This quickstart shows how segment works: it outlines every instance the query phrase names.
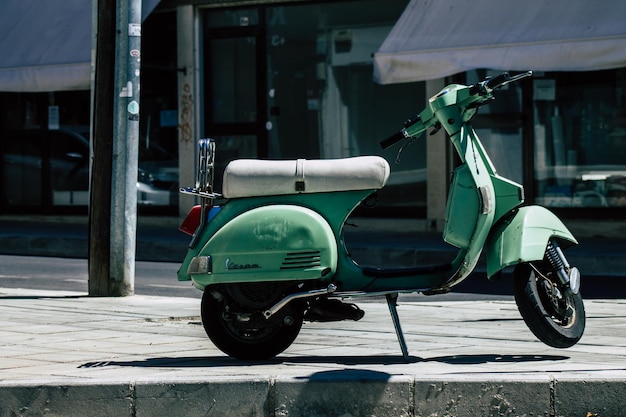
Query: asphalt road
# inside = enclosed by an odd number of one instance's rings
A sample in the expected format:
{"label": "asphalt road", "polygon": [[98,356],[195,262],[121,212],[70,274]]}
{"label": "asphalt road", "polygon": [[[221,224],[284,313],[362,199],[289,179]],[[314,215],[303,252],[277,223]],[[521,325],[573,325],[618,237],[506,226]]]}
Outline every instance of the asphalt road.
{"label": "asphalt road", "polygon": [[[0,287],[63,291],[88,292],[88,264],[86,259],[5,255],[0,255]],[[170,262],[151,262],[137,261],[135,275],[135,294],[140,295],[201,298],[201,292],[193,287],[190,282],[178,282],[177,277],[177,270],[181,264]],[[410,294],[402,295],[402,299],[416,301],[440,301],[510,299],[510,282],[492,283],[481,276],[469,277],[467,282],[458,287],[458,292],[436,296],[426,296],[419,294]]]}
{"label": "asphalt road", "polygon": [[[0,287],[11,288],[18,288],[88,292],[88,264],[86,259],[0,255]],[[168,296],[201,298],[201,292],[191,286],[191,282],[178,282],[176,273],[180,264],[163,262],[136,262],[135,283],[135,293],[141,295]]]}
{"label": "asphalt road", "polygon": [[[88,266],[87,259],[6,255],[0,255],[0,287],[83,292],[88,293]],[[139,295],[201,298],[201,292],[193,287],[190,282],[178,282],[177,271],[181,264],[172,262],[153,262],[137,261],[136,265],[135,278],[135,294]],[[485,274],[478,270],[451,293],[437,296],[426,296],[419,294],[402,295],[401,299],[413,301],[429,301],[494,300],[504,300],[512,298],[510,277],[506,276],[499,282],[492,282],[486,279]],[[599,299],[624,298],[626,294],[626,287],[622,276],[605,277],[593,276],[583,282],[582,293],[584,299]]]}

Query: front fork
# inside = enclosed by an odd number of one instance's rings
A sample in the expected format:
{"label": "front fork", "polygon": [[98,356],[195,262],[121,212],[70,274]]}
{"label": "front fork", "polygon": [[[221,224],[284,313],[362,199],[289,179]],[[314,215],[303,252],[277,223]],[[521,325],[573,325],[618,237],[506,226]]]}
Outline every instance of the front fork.
{"label": "front fork", "polygon": [[[567,299],[574,294],[578,294],[580,287],[580,275],[579,270],[575,267],[570,267],[558,244],[551,239],[546,247],[544,268],[539,268],[535,262],[529,262],[528,264],[534,271],[538,279],[536,283],[539,291],[544,297],[545,308],[550,304],[552,309],[557,316],[564,317],[571,317],[574,311]],[[549,267],[549,271],[546,271],[545,267]]]}

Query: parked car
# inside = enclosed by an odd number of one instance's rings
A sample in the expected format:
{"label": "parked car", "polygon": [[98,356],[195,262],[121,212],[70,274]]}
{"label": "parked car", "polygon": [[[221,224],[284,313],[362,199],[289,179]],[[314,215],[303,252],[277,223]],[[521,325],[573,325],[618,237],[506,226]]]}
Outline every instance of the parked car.
{"label": "parked car", "polygon": [[[0,133],[0,141],[1,167],[0,178],[4,203],[11,206],[25,206],[42,205],[42,199],[47,193],[53,205],[87,205],[89,201],[89,128],[85,126],[62,126],[57,130],[49,130],[46,135],[41,129],[25,129]],[[154,143],[147,147],[141,146],[138,166],[137,191],[137,204],[144,206],[172,206],[178,203],[178,162],[175,157]]]}

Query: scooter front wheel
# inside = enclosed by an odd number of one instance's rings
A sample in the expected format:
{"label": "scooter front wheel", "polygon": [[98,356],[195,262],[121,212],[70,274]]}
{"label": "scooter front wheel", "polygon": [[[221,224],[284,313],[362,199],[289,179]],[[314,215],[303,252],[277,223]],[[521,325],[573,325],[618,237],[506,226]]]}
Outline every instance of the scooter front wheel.
{"label": "scooter front wheel", "polygon": [[583,302],[580,293],[575,294],[570,291],[560,291],[557,284],[550,279],[550,267],[548,262],[540,262],[531,264],[521,264],[516,267],[514,273],[514,297],[521,315],[528,327],[537,338],[547,345],[557,348],[567,348],[576,344],[582,336],[585,328],[585,312]]}
{"label": "scooter front wheel", "polygon": [[303,322],[303,313],[295,309],[285,308],[286,312],[282,316],[271,319],[266,319],[262,316],[261,311],[237,311],[237,305],[231,302],[227,294],[219,294],[206,289],[203,294],[201,306],[201,314],[203,326],[207,334],[216,347],[231,357],[248,360],[261,360],[271,358],[282,352],[291,345],[299,333]]}

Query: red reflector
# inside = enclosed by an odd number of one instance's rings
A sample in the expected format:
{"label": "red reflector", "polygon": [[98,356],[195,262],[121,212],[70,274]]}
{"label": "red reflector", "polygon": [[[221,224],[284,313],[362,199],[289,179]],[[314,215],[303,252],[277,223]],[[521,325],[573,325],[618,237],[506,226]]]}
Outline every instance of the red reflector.
{"label": "red reflector", "polygon": [[193,235],[197,229],[200,223],[201,217],[201,206],[196,204],[190,211],[182,223],[179,227],[179,230],[189,235]]}

